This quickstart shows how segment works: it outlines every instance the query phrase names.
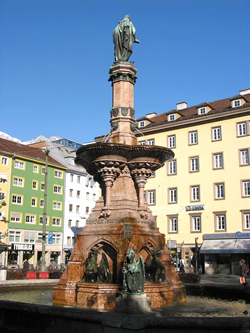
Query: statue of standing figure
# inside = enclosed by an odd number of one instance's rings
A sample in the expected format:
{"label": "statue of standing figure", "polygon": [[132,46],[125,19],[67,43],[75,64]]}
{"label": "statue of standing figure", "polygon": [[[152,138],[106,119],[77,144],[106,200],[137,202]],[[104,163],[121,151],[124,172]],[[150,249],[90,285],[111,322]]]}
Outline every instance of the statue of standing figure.
{"label": "statue of standing figure", "polygon": [[113,32],[113,41],[115,45],[115,62],[127,62],[130,57],[132,53],[133,47],[133,43],[139,43],[139,39],[138,41],[135,36],[136,32],[136,30],[133,24],[130,19],[130,15],[126,15],[122,21],[119,21],[119,23],[116,27]]}

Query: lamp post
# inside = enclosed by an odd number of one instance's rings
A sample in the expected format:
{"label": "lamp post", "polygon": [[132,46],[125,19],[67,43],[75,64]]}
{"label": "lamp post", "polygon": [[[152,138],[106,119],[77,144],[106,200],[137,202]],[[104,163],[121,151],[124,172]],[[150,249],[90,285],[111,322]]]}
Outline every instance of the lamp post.
{"label": "lamp post", "polygon": [[197,242],[198,238],[197,236],[195,239],[195,269],[196,267],[195,271],[197,275],[198,273],[198,246]]}
{"label": "lamp post", "polygon": [[45,180],[44,197],[44,201],[43,220],[43,224],[42,243],[42,256],[41,267],[41,271],[44,272],[46,271],[45,252],[46,234],[46,229],[47,211],[47,186],[48,164],[48,160],[49,150],[47,145],[43,150],[46,156],[45,173]]}

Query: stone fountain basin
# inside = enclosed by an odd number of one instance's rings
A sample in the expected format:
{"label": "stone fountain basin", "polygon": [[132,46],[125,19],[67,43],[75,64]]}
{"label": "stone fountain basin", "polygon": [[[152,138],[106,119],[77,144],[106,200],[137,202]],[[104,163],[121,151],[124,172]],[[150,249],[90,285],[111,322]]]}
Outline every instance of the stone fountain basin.
{"label": "stone fountain basin", "polygon": [[75,163],[84,167],[88,173],[95,174],[96,170],[95,167],[94,162],[106,161],[122,163],[125,163],[129,165],[135,163],[142,163],[140,167],[146,166],[150,167],[154,171],[163,166],[164,163],[168,160],[172,160],[174,157],[174,152],[170,149],[165,147],[148,145],[129,145],[113,143],[96,143],[84,146],[78,149],[76,154]]}

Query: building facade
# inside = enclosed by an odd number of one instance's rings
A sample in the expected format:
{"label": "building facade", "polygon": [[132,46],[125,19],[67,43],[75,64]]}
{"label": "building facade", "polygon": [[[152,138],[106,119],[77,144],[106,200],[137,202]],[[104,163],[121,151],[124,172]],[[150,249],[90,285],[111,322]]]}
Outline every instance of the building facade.
{"label": "building facade", "polygon": [[[239,266],[239,260],[243,258],[250,264],[250,251],[246,241],[241,243],[240,249],[231,241],[231,248],[220,246],[222,240],[241,234],[241,238],[247,239],[250,234],[250,163],[249,159],[250,145],[250,89],[240,91],[239,95],[209,103],[202,103],[188,108],[185,102],[177,104],[177,108],[159,115],[152,113],[137,120],[137,126],[143,136],[138,135],[139,144],[157,145],[168,147],[174,151],[175,157],[149,179],[145,188],[145,199],[156,217],[158,226],[165,235],[170,245],[176,241],[178,255],[184,259],[186,264],[186,271],[192,270],[191,262],[196,244],[200,250],[199,257],[199,264],[203,272],[212,274],[222,272],[238,274]],[[208,246],[207,237],[214,240]],[[173,256],[177,249],[172,249]]]}
{"label": "building facade", "polygon": [[49,155],[66,167],[64,183],[64,212],[63,235],[63,262],[67,262],[70,256],[75,243],[78,232],[82,231],[87,219],[99,196],[99,184],[93,180],[93,176],[90,176],[82,166],[77,166],[74,161],[76,156],[76,150],[81,147],[81,144],[65,138],[52,141],[48,140],[32,144],[32,146],[39,147],[41,148],[47,146],[49,147]]}
{"label": "building facade", "polygon": [[[11,141],[0,139],[0,150],[3,157],[8,158],[7,164],[1,164],[0,174],[8,167],[7,177],[6,204],[6,216],[8,220],[6,241],[11,247],[6,254],[6,262],[8,266],[13,266],[22,267],[23,262],[26,258],[33,266],[39,265],[42,254],[42,245],[43,219],[45,199],[44,195],[45,189],[46,157],[45,153],[40,149],[27,146]],[[60,264],[63,256],[62,244],[63,236],[64,185],[65,171],[65,167],[49,156],[47,166],[47,208],[46,231],[47,235],[46,242],[46,254],[45,256],[46,266],[53,262]]]}

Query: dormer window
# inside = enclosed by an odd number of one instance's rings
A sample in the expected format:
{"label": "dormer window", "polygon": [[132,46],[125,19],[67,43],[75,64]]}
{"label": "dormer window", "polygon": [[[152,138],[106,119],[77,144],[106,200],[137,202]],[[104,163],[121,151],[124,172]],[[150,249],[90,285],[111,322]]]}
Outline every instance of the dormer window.
{"label": "dormer window", "polygon": [[170,114],[168,117],[168,121],[174,121],[176,119],[176,115],[174,114]]}
{"label": "dormer window", "polygon": [[238,100],[233,100],[232,103],[232,107],[237,107],[241,106],[241,99],[236,99]]}
{"label": "dormer window", "polygon": [[140,121],[138,126],[139,128],[144,127],[145,127],[146,124],[145,121]]}
{"label": "dormer window", "polygon": [[208,113],[207,112],[207,107],[202,107],[198,109],[198,114],[200,115]]}

